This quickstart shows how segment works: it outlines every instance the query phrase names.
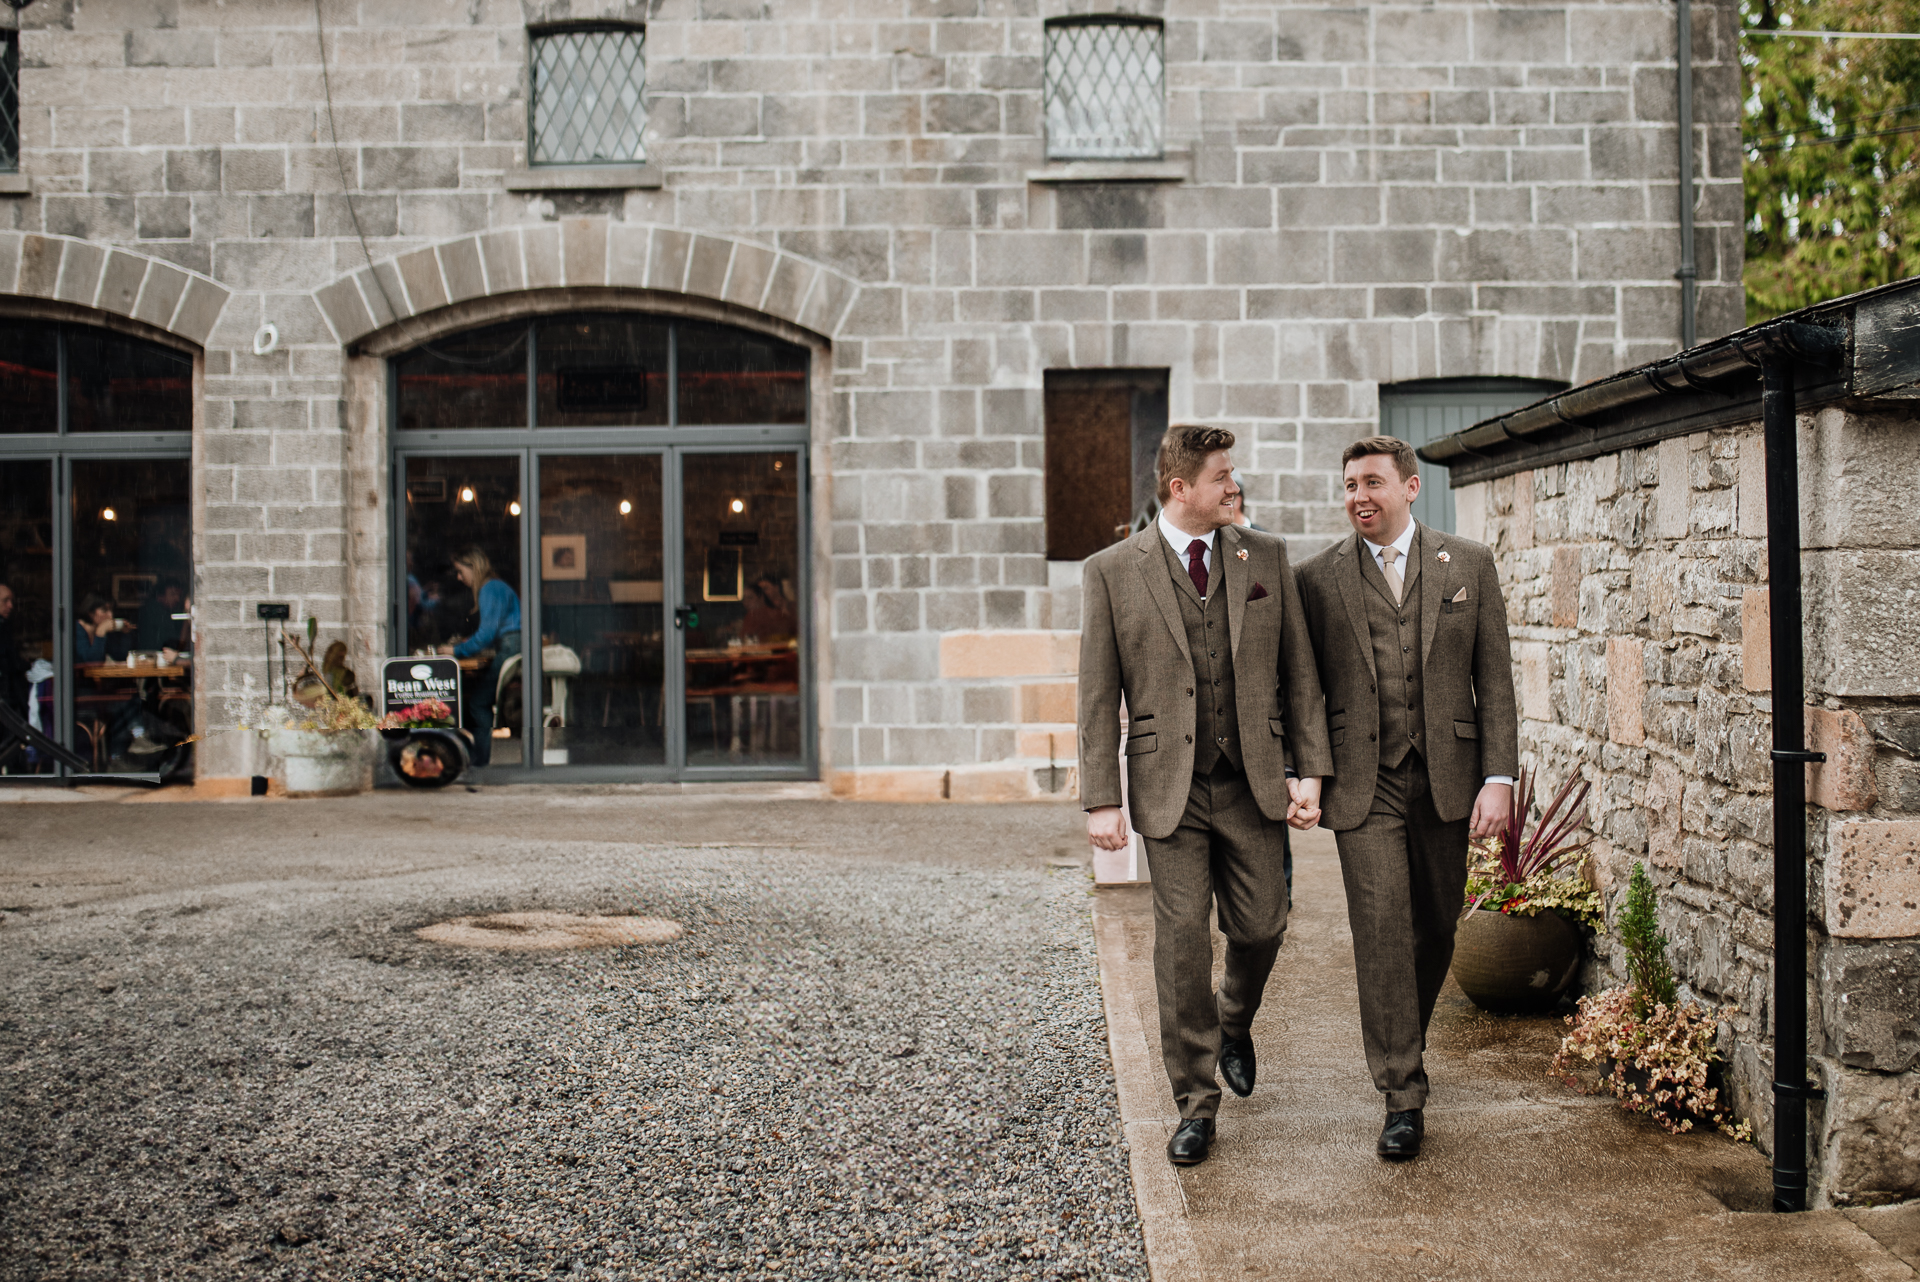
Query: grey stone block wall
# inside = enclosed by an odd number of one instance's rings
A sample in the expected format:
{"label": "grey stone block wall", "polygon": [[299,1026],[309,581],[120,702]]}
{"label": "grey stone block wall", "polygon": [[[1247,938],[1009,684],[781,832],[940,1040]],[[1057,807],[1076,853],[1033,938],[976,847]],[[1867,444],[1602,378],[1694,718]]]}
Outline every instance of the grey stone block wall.
{"label": "grey stone block wall", "polygon": [[[1463,532],[1495,547],[1506,593],[1521,703],[1523,762],[1540,772],[1542,800],[1574,773],[1587,778],[1595,870],[1613,918],[1635,863],[1644,863],[1660,894],[1660,923],[1687,994],[1726,1011],[1721,1040],[1734,1104],[1764,1150],[1771,1147],[1774,1019],[1772,725],[1765,447],[1758,423],[1510,476],[1457,490]],[[1920,837],[1920,681],[1913,672],[1914,630],[1904,599],[1920,568],[1920,522],[1895,493],[1912,445],[1912,414],[1862,401],[1801,418],[1808,746],[1828,759],[1808,772],[1809,1068],[1830,1095],[1811,1110],[1809,1159],[1825,1204],[1873,1204],[1920,1192],[1920,1166],[1909,1138],[1920,1124],[1920,877],[1913,854]],[[1624,951],[1608,934],[1593,985],[1624,982]]]}
{"label": "grey stone block wall", "polygon": [[[1012,0],[594,3],[323,3],[324,43],[311,7],[251,0],[40,4],[21,11],[24,198],[0,199],[0,227],[114,245],[204,276],[232,294],[207,338],[199,542],[202,625],[216,723],[252,657],[254,600],[288,598],[371,656],[386,646],[383,428],[323,304],[329,287],[375,263],[386,265],[346,287],[381,322],[400,310],[421,333],[466,279],[570,280],[589,268],[540,259],[548,240],[525,239],[513,261],[457,264],[445,248],[478,233],[576,220],[710,233],[831,274],[836,320],[811,325],[830,360],[816,462],[830,523],[822,530],[820,604],[832,631],[823,741],[834,769],[977,765],[1005,758],[1025,722],[1013,697],[937,698],[939,637],[959,631],[1074,629],[1078,589],[1043,559],[1041,380],[1049,367],[1166,366],[1174,415],[1233,427],[1258,519],[1312,547],[1344,527],[1334,500],[1340,447],[1375,428],[1380,384],[1462,374],[1586,380],[1673,350],[1679,330],[1673,8],[1651,0],[1531,5],[1126,4],[1166,22],[1167,162],[1095,183],[1053,181],[1041,125],[1043,20],[1088,7]],[[526,163],[527,24],[595,16],[647,22],[652,190],[511,194],[506,178]],[[1695,7],[1697,217],[1703,339],[1740,323],[1741,226],[1733,10],[1704,3]],[[733,249],[731,275],[705,281],[697,258],[670,287],[774,310],[782,283],[741,282],[776,260]],[[256,358],[252,335],[272,320],[282,347]]]}

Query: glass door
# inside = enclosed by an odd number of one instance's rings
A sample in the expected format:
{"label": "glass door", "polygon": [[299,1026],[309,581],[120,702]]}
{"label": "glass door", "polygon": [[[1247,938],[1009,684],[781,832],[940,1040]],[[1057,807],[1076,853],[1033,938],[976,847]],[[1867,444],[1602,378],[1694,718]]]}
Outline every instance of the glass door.
{"label": "glass door", "polygon": [[[54,679],[57,587],[53,493],[53,460],[44,459],[9,459],[0,470],[0,700],[52,738],[61,739]],[[55,764],[31,748],[21,749],[0,764],[0,774],[50,774]]]}
{"label": "glass door", "polygon": [[664,622],[665,580],[663,453],[538,455],[540,674],[543,766],[662,766],[669,763]]}
{"label": "glass door", "polygon": [[524,580],[522,456],[518,454],[410,456],[404,457],[404,596],[401,609],[405,654],[450,653],[461,662],[463,724],[471,735],[474,766],[520,766],[527,762],[522,604]]}
{"label": "glass door", "polygon": [[100,772],[143,772],[159,769],[170,748],[193,733],[192,646],[189,593],[192,576],[189,460],[69,457],[71,601],[71,735],[65,740]]}
{"label": "glass door", "polygon": [[808,740],[802,694],[802,602],[801,453],[797,450],[684,451],[680,451],[682,566],[674,622],[683,644],[684,729],[687,766],[803,766]]}

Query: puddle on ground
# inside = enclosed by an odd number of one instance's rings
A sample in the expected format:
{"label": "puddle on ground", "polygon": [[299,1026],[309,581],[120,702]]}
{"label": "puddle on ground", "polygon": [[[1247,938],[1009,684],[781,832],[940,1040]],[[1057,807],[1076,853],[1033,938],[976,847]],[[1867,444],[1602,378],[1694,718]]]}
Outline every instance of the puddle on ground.
{"label": "puddle on ground", "polygon": [[464,947],[503,950],[562,950],[667,943],[679,938],[684,931],[679,923],[666,919],[632,916],[589,916],[543,911],[529,911],[459,917],[417,929],[416,935],[427,941]]}

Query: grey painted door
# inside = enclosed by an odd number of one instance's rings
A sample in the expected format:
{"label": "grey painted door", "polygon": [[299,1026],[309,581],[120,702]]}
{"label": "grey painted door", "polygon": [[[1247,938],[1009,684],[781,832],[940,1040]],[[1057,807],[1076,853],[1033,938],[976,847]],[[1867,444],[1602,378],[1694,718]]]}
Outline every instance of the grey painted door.
{"label": "grey painted door", "polygon": [[[1429,442],[1465,429],[1477,422],[1507,412],[1564,389],[1564,384],[1542,380],[1480,378],[1472,379],[1429,380],[1380,388],[1381,433],[1405,439],[1417,449]],[[1420,468],[1422,489],[1413,507],[1414,518],[1434,528],[1453,532],[1456,511],[1446,469],[1422,461]]]}

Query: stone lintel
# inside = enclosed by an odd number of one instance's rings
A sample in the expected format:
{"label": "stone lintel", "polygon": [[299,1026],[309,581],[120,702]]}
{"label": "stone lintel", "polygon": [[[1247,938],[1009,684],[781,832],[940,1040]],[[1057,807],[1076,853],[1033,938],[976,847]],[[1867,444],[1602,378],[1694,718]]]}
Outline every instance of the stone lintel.
{"label": "stone lintel", "polygon": [[1054,161],[1042,169],[1027,171],[1027,182],[1041,184],[1130,182],[1181,183],[1190,179],[1190,164],[1185,161],[1106,161]]}
{"label": "stone lintel", "polygon": [[504,187],[509,192],[578,191],[605,191],[639,189],[660,189],[663,185],[665,172],[649,163],[632,164],[566,165],[540,166],[507,172]]}

